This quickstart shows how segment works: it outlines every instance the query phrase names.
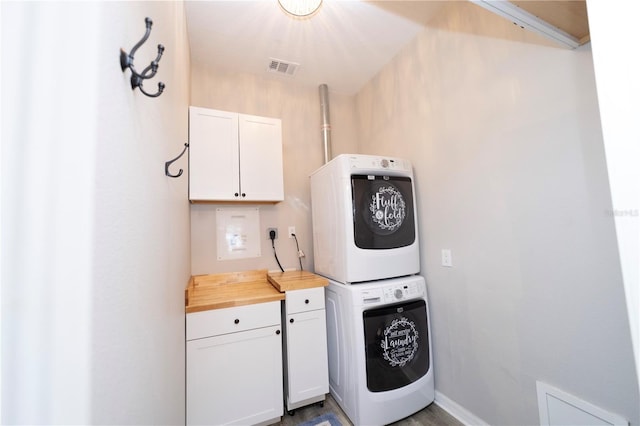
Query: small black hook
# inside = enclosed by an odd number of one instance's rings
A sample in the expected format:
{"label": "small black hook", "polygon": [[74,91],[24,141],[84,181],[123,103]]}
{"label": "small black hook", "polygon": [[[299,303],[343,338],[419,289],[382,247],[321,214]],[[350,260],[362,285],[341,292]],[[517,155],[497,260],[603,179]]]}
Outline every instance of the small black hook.
{"label": "small black hook", "polygon": [[176,157],[172,160],[165,162],[165,175],[169,177],[175,178],[180,177],[183,173],[183,169],[180,169],[179,172],[175,175],[169,173],[169,168],[171,164],[181,158],[184,154],[189,146],[189,144],[185,142],[184,146],[185,146],[182,152]]}
{"label": "small black hook", "polygon": [[151,97],[158,97],[163,91],[165,87],[165,84],[161,82],[158,83],[158,92],[154,94],[150,94],[143,89],[142,84],[144,80],[154,77],[157,72],[159,66],[159,62],[165,49],[163,45],[159,43],[157,57],[140,73],[136,72],[133,62],[135,53],[146,41],[150,34],[153,23],[151,19],[148,17],[145,18],[146,30],[144,35],[140,41],[132,48],[130,53],[128,55],[122,48],[120,52],[120,64],[123,72],[128,68],[132,71],[131,79],[130,79],[132,90],[134,90],[137,86],[144,95]]}

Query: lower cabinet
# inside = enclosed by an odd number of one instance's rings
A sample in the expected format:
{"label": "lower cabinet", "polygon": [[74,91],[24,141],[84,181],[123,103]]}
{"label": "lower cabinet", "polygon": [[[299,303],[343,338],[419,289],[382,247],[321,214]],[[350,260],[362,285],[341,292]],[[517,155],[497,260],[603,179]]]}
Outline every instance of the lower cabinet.
{"label": "lower cabinet", "polygon": [[280,301],[187,314],[186,370],[186,425],[207,424],[244,425],[277,422],[283,414],[282,361],[282,341],[280,315]]}
{"label": "lower cabinet", "polygon": [[325,395],[329,392],[326,329],[326,318],[324,304],[324,287],[310,289],[286,291],[283,319],[285,323],[285,380],[286,408],[290,413],[297,408],[325,400]]}

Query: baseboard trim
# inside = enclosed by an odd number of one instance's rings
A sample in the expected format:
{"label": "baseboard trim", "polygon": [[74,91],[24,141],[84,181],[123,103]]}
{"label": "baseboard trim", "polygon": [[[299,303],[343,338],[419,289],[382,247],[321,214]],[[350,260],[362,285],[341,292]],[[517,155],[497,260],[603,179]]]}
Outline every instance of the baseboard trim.
{"label": "baseboard trim", "polygon": [[484,421],[445,395],[435,390],[435,398],[434,403],[439,406],[466,426],[489,426],[489,424]]}

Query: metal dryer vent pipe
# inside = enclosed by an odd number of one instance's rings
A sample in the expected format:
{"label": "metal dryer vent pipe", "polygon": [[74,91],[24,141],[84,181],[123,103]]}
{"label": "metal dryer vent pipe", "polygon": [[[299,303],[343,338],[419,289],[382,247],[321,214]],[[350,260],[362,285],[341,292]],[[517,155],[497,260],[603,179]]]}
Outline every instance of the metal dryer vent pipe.
{"label": "metal dryer vent pipe", "polygon": [[322,121],[322,125],[321,127],[323,143],[324,153],[324,164],[328,163],[332,159],[331,152],[331,129],[329,109],[329,105],[328,86],[325,84],[321,84],[319,87],[320,102],[321,106]]}

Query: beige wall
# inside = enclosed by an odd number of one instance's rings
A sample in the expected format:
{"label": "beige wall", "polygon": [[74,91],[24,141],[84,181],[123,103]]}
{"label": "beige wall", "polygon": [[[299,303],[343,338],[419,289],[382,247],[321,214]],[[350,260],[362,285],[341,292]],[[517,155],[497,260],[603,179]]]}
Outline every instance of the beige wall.
{"label": "beige wall", "polygon": [[[427,280],[432,312],[436,399],[444,395],[489,424],[536,424],[538,420],[535,380],[541,380],[629,419],[632,424],[639,424],[639,401],[614,230],[604,155],[590,46],[571,51],[555,46],[470,3],[455,2],[361,90],[356,100],[361,151],[411,158],[415,167],[421,244],[421,269]],[[453,268],[440,267],[440,250],[452,250]]]}
{"label": "beige wall", "polygon": [[[428,283],[432,314],[437,400],[455,402],[478,420],[493,424],[534,424],[538,422],[535,380],[542,380],[639,424],[638,395],[614,231],[600,126],[590,45],[570,52],[466,2],[452,2],[433,18],[428,27],[354,97],[331,94],[334,154],[353,152],[407,157],[413,161],[416,178],[421,245],[421,266]],[[318,91],[289,82],[200,68],[196,63],[192,68],[192,105],[283,118],[286,201],[261,207],[261,232],[274,225],[283,233],[290,224],[297,227],[302,249],[307,253],[304,269],[313,269],[308,175],[322,164]],[[268,240],[262,242],[262,258],[239,261],[215,261],[215,205],[191,205],[192,274],[260,268],[277,269]],[[297,268],[294,243],[281,237],[276,244],[284,268]],[[454,268],[440,267],[440,249],[452,249]]]}
{"label": "beige wall", "polygon": [[[272,227],[278,227],[279,236],[275,244],[279,259],[284,269],[299,269],[295,241],[286,237],[288,226],[295,226],[300,247],[307,256],[303,259],[303,267],[308,270],[313,268],[313,260],[309,183],[309,175],[323,164],[320,105],[318,87],[304,87],[289,79],[275,80],[247,74],[226,73],[218,70],[207,69],[193,64],[191,76],[191,104],[195,106],[278,118],[282,119],[285,201],[275,204],[260,204],[261,257],[248,259],[217,261],[215,209],[225,204],[191,204],[191,245],[193,274],[204,274],[255,269],[278,270],[266,229]],[[335,93],[329,88],[332,125],[332,138],[336,147],[333,151],[333,155],[355,150],[357,146],[353,104],[353,98]]]}

